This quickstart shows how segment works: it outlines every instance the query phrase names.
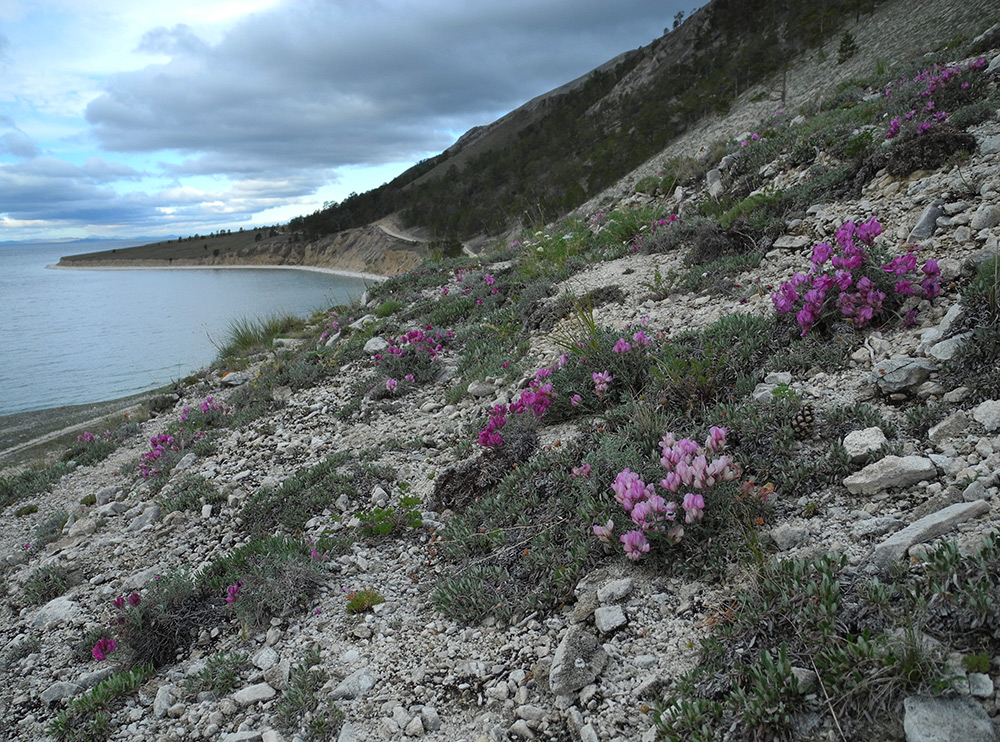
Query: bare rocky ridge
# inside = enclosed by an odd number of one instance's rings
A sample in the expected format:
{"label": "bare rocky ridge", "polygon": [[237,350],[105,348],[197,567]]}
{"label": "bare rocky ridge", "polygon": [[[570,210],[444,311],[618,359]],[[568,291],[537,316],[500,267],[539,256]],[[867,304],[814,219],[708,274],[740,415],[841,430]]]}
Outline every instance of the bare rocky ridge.
{"label": "bare rocky ridge", "polygon": [[[336,702],[348,719],[341,742],[418,738],[471,742],[525,739],[627,742],[657,739],[648,711],[663,684],[696,664],[698,640],[744,585],[737,574],[726,584],[687,582],[655,574],[616,556],[577,583],[576,602],[550,616],[528,615],[512,625],[463,625],[431,608],[426,595],[441,567],[433,533],[449,513],[427,510],[421,530],[377,543],[360,542],[329,565],[327,586],[306,610],[275,618],[266,631],[242,637],[234,624],[195,637],[192,651],[161,669],[115,717],[111,740],[223,740],[227,742],[292,739],[276,730],[274,706],[287,690],[288,672],[314,648],[331,677],[319,694]],[[36,637],[38,649],[0,669],[0,736],[13,741],[45,739],[47,721],[65,698],[78,694],[107,664],[76,659],[72,650],[86,630],[107,622],[111,600],[177,568],[199,569],[247,541],[240,511],[249,496],[338,451],[358,452],[390,439],[426,441],[422,449],[384,452],[376,463],[390,467],[432,508],[433,478],[458,461],[458,444],[475,438],[484,406],[511,400],[519,392],[519,379],[489,379],[476,398],[447,404],[448,381],[427,385],[400,399],[363,402],[370,419],[340,421],[331,414],[349,402],[350,380],[371,372],[367,359],[308,389],[289,394],[285,408],[227,435],[211,456],[186,462],[184,473],[199,473],[223,490],[227,502],[200,511],[162,514],[131,470],[150,439],[205,393],[193,390],[99,465],[78,468],[37,499],[38,515],[0,520],[0,554],[5,556],[8,597],[0,607],[0,652]],[[944,535],[966,549],[1000,526],[1000,401],[991,400],[940,419],[924,438],[900,440],[901,451],[815,492],[778,493],[780,518],[767,535],[780,559],[843,552],[852,568],[870,573],[920,553],[928,541]],[[819,204],[772,247],[757,271],[735,278],[742,285],[776,286],[805,265],[811,245],[830,238],[844,221],[879,217],[887,244],[901,245],[938,199],[943,214],[933,221],[921,255],[938,259],[946,278],[957,281],[983,256],[1000,250],[1000,117],[971,128],[979,148],[966,165],[901,178],[881,172],[857,199]],[[820,409],[863,400],[879,406],[889,420],[900,415],[886,400],[898,392],[960,404],[964,391],[940,385],[956,341],[950,330],[961,307],[956,291],[947,291],[922,313],[918,326],[871,333],[845,371],[765,379],[755,394],[767,395],[782,383]],[[656,273],[682,269],[682,255],[666,252],[598,263],[555,286],[557,294],[618,285],[625,301],[596,309],[597,323],[623,329],[641,320],[667,336],[708,325],[725,314],[773,312],[767,290],[725,300],[691,292],[659,300],[647,297]],[[963,739],[997,740],[1000,674],[996,660],[988,672],[967,672],[958,699],[908,699],[898,738],[912,741],[950,721],[967,724]],[[187,698],[183,685],[213,654],[234,651],[249,653],[254,665],[231,695]],[[80,582],[42,608],[22,608],[17,597],[29,574],[47,564],[63,564],[80,573]],[[375,487],[338,502],[339,526],[326,513],[307,522],[304,535],[316,538],[327,528],[347,529],[359,512],[398,501],[403,493]],[[60,508],[72,514],[61,537],[40,551],[21,548],[41,519]],[[370,613],[352,617],[344,609],[344,592],[373,586],[387,599]],[[531,335],[531,355],[541,368],[561,353],[553,338],[571,329],[565,321],[551,332]],[[880,439],[859,426],[848,450],[863,457]],[[542,445],[573,436],[574,425],[542,427]],[[811,739],[841,739],[833,727],[817,729]],[[683,213],[703,190],[671,204]],[[802,512],[812,501],[821,511],[812,518]],[[93,506],[79,504],[87,494],[98,497]]]}

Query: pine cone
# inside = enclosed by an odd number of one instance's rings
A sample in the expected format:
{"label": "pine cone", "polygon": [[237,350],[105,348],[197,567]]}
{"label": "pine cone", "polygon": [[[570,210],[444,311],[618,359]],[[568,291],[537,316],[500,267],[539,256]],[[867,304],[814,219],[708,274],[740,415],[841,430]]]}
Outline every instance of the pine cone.
{"label": "pine cone", "polygon": [[791,423],[791,426],[797,438],[802,439],[807,439],[812,436],[814,420],[814,412],[812,404],[807,403],[800,408],[795,415]]}

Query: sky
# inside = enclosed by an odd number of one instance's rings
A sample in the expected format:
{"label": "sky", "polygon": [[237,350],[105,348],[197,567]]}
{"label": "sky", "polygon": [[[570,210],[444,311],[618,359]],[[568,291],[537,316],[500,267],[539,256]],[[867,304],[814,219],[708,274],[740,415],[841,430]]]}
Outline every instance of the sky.
{"label": "sky", "polygon": [[183,236],[280,223],[385,183],[417,162],[440,153],[471,127],[490,123],[534,97],[578,77],[623,52],[649,44],[671,26],[679,10],[689,15],[700,3],[684,0],[193,0],[0,0],[0,241]]}

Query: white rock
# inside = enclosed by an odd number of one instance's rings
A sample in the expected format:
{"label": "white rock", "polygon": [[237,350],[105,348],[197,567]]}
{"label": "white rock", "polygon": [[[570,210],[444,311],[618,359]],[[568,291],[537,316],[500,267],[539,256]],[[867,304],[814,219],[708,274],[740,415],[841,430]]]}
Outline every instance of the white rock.
{"label": "white rock", "polygon": [[276,695],[276,691],[268,683],[258,683],[247,687],[233,694],[232,698],[238,704],[244,707],[268,700]]}
{"label": "white rock", "polygon": [[845,436],[843,443],[845,449],[853,462],[862,461],[869,455],[877,451],[888,442],[883,431],[879,427],[875,426],[853,431]]}
{"label": "white rock", "polygon": [[853,494],[874,494],[890,487],[908,487],[921,481],[936,478],[938,471],[930,459],[918,456],[888,456],[845,478],[843,485]]}
{"label": "white rock", "polygon": [[986,400],[973,409],[973,418],[982,425],[989,433],[1000,429],[1000,401],[996,400]]}

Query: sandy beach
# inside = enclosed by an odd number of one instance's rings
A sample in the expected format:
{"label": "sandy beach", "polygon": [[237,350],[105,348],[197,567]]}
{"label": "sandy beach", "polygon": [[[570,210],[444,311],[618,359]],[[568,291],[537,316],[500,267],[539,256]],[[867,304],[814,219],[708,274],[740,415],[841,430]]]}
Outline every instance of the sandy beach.
{"label": "sandy beach", "polygon": [[376,274],[312,266],[299,265],[295,266],[282,265],[164,265],[157,263],[148,264],[118,265],[71,265],[51,264],[46,266],[47,269],[62,270],[195,270],[239,269],[301,270],[375,281],[383,281],[388,277]]}

